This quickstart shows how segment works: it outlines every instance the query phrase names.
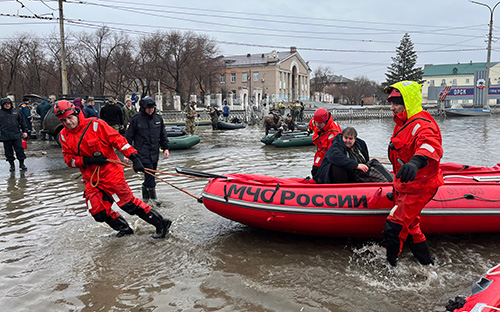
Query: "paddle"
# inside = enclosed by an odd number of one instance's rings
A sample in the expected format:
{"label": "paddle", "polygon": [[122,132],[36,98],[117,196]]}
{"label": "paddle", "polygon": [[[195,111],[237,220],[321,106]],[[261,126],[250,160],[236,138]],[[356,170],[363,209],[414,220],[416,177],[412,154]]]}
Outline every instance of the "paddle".
{"label": "paddle", "polygon": [[198,177],[207,178],[218,178],[229,179],[229,177],[204,172],[192,169],[185,168],[181,167],[176,167],[175,169],[177,173],[189,175]]}

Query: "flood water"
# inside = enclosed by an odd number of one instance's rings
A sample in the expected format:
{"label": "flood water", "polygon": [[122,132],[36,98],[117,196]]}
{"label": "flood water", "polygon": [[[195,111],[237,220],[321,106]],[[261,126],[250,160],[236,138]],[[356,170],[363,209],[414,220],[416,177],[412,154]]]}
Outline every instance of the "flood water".
{"label": "flood water", "polygon": [[[448,301],[458,295],[469,295],[471,284],[500,260],[500,234],[428,236],[428,241],[437,265],[424,267],[414,262],[408,249],[404,250],[397,269],[390,269],[385,262],[385,251],[378,240],[359,240],[291,235],[251,228],[223,218],[207,210],[193,198],[159,181],[157,190],[164,205],[157,210],[174,221],[169,236],[163,240],[150,240],[153,227],[134,216],[123,215],[137,231],[133,236],[117,238],[108,226],[96,223],[87,211],[82,196],[83,189],[77,171],[67,168],[59,152],[27,159],[28,172],[21,175],[18,171],[10,175],[6,161],[0,161],[0,303],[3,311],[280,311],[379,311],[383,312],[416,311],[444,311]],[[261,127],[253,126],[246,129],[213,132],[209,127],[198,127],[201,143],[188,150],[172,151],[170,159],[161,161],[159,170],[173,173],[176,165],[214,173],[250,173],[286,177],[306,177],[310,171],[315,147],[304,147],[281,149],[259,143],[264,131]],[[500,116],[438,120],[443,134],[445,155],[443,161],[490,167],[500,161],[498,143],[500,139],[498,128]],[[359,137],[367,141],[371,156],[385,157],[388,141],[392,132],[393,120],[340,121],[342,128],[349,125],[357,128]],[[201,195],[206,179],[164,176],[167,181],[197,196]],[[141,176],[126,168],[126,176],[136,196],[140,196]]]}

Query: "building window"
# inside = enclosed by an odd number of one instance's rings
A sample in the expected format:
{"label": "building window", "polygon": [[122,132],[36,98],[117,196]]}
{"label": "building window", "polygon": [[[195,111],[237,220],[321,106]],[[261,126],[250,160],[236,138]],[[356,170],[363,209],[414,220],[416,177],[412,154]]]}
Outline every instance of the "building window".
{"label": "building window", "polygon": [[220,83],[226,83],[226,75],[225,74],[221,74],[220,77]]}
{"label": "building window", "polygon": [[435,83],[434,80],[431,80],[430,83],[431,86],[434,86]]}
{"label": "building window", "polygon": [[470,79],[468,77],[466,80],[466,84],[469,84],[470,83]]}
{"label": "building window", "polygon": [[248,81],[248,74],[247,72],[243,72],[242,75],[242,82],[244,83]]}
{"label": "building window", "polygon": [[446,86],[446,79],[442,79],[441,82],[441,86]]}
{"label": "building window", "polygon": [[236,81],[236,73],[231,73],[231,83],[235,83]]}
{"label": "building window", "polygon": [[453,79],[452,84],[454,86],[458,85],[457,84],[457,79]]}
{"label": "building window", "polygon": [[279,76],[279,87],[281,90],[282,86],[282,74],[280,71]]}
{"label": "building window", "polygon": [[253,72],[253,81],[259,81],[259,72]]}

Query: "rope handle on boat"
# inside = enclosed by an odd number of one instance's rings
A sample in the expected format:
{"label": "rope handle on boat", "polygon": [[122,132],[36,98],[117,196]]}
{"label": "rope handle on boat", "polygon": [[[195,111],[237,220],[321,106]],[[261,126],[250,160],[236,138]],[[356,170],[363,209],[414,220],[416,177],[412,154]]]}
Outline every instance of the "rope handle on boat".
{"label": "rope handle on boat", "polygon": [[470,194],[464,194],[464,195],[460,197],[448,198],[444,199],[440,199],[432,198],[433,201],[443,202],[448,201],[458,200],[463,199],[472,200],[476,199],[485,201],[494,202],[500,202],[500,199],[490,199]]}
{"label": "rope handle on boat", "polygon": [[[181,188],[176,186],[160,177],[157,176],[153,173],[157,173],[171,175],[175,176],[188,177],[195,178],[197,177],[180,174],[168,173],[157,170],[149,169],[150,168],[145,168],[145,174],[148,174],[166,183],[170,186],[180,191],[181,191],[194,198],[200,203],[202,203],[202,198],[196,196],[185,190]],[[118,164],[133,169],[133,166],[127,164],[120,161],[115,160],[111,159],[107,159],[108,162]]]}
{"label": "rope handle on boat", "polygon": [[492,272],[495,270],[500,267],[500,262],[499,264],[492,268],[487,271],[486,275],[496,275],[500,274],[500,270],[496,272]]}

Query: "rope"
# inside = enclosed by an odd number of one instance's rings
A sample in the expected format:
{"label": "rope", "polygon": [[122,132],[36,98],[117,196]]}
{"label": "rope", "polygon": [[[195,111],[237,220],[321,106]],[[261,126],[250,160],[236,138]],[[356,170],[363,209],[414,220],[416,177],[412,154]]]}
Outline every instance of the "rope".
{"label": "rope", "polygon": [[461,197],[457,197],[444,199],[438,199],[434,198],[431,200],[441,202],[457,200],[463,199],[472,200],[476,199],[491,202],[500,202],[500,199],[491,199],[473,195],[470,195],[474,198],[468,198],[465,196],[470,194],[467,194]]}
{"label": "rope", "polygon": [[[96,187],[98,186],[100,178],[100,165],[96,166],[91,176],[90,180],[91,186],[95,188]],[[97,173],[97,178],[95,182],[93,181],[94,175],[96,175]]]}
{"label": "rope", "polygon": [[[194,198],[199,202],[203,202],[201,198],[194,195],[187,191],[176,186],[160,177],[157,176],[153,173],[158,173],[170,175],[175,176],[188,177],[195,178],[197,177],[187,175],[170,173],[163,172],[156,170],[145,168],[145,174],[148,174],[166,183],[172,187],[187,194],[188,195]],[[107,160],[108,162],[118,164],[133,169],[133,166],[127,164],[120,161],[114,160],[108,158]]]}
{"label": "rope", "polygon": [[496,272],[492,272],[495,270],[500,267],[500,264],[497,265],[489,270],[488,271],[486,274],[487,275],[495,275],[500,274],[500,270]]}

